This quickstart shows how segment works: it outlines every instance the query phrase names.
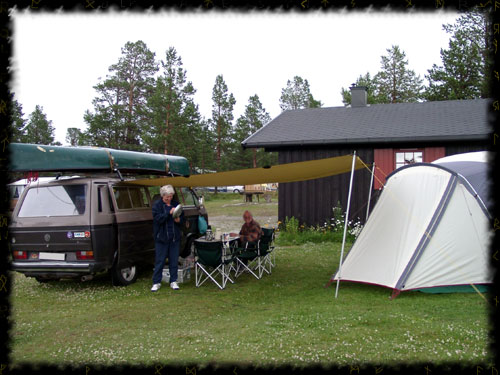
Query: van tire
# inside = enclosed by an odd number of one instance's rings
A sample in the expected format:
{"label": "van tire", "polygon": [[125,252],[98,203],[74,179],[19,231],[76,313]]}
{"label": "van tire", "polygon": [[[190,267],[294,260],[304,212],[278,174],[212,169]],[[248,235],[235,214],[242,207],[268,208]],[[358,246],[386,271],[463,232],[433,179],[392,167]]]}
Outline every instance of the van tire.
{"label": "van tire", "polygon": [[126,286],[131,284],[135,282],[137,278],[138,274],[136,265],[132,265],[129,267],[118,268],[118,266],[116,265],[111,269],[112,283],[115,286]]}

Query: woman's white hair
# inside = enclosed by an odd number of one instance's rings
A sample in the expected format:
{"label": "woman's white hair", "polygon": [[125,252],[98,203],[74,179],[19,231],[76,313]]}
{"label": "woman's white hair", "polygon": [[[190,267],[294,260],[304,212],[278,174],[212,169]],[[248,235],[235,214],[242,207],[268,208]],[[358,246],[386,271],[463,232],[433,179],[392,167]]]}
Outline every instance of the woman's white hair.
{"label": "woman's white hair", "polygon": [[160,188],[160,194],[162,197],[166,195],[173,194],[175,194],[175,191],[172,185],[165,185]]}

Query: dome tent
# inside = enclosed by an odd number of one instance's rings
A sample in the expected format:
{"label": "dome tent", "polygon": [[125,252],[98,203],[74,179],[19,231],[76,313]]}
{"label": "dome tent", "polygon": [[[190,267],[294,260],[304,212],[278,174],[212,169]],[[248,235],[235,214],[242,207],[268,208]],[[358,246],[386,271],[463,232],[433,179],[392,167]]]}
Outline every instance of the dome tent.
{"label": "dome tent", "polygon": [[396,295],[401,291],[443,287],[491,284],[492,278],[488,263],[490,233],[488,204],[487,157],[485,152],[456,155],[440,159],[432,163],[415,163],[398,169],[388,176],[386,184],[372,213],[362,231],[332,280],[349,281],[380,285],[393,289]]}

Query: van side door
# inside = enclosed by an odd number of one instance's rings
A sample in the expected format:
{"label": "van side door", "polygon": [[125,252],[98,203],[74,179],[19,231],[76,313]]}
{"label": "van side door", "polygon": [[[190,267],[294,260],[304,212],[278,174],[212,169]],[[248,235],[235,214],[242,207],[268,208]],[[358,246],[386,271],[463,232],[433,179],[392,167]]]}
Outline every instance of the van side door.
{"label": "van side door", "polygon": [[115,215],[115,210],[107,182],[95,182],[92,187],[92,205],[91,214],[92,246],[95,256],[109,267],[113,266],[114,256],[117,249],[117,227]]}
{"label": "van side door", "polygon": [[154,264],[154,257],[155,253],[153,233],[153,221],[150,196],[147,188],[142,186],[128,186],[110,185],[110,192],[112,197],[116,220],[118,260],[120,266],[128,267],[140,263],[147,263]]}

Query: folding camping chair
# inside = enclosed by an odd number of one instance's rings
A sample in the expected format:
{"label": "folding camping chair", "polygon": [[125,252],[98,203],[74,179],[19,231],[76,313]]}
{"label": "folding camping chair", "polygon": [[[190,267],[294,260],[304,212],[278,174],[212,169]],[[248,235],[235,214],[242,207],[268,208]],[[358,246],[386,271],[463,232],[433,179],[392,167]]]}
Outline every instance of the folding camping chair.
{"label": "folding camping chair", "polygon": [[[195,240],[195,275],[196,287],[201,286],[205,281],[210,280],[214,282],[220,289],[224,289],[228,281],[234,283],[229,274],[234,260],[229,248],[229,244],[218,241],[211,241]],[[220,277],[220,281],[216,280]]]}
{"label": "folding camping chair", "polygon": [[269,228],[271,229],[265,228],[266,231],[272,231],[270,243],[269,241],[269,248],[268,252],[270,253],[269,256],[269,260],[272,270],[272,267],[275,267],[276,263],[275,256],[276,254],[274,250],[275,250],[275,237],[276,229],[274,228]]}
{"label": "folding camping chair", "polygon": [[257,271],[259,255],[258,250],[258,242],[246,242],[244,247],[239,247],[235,248],[233,254],[236,262],[235,277],[241,276],[244,272],[248,272],[252,274],[255,278],[260,279],[260,276],[253,271]]}
{"label": "folding camping chair", "polygon": [[275,235],[275,228],[262,228],[263,233],[261,237],[257,243],[257,253],[258,253],[256,265],[256,270],[258,273],[260,279],[264,272],[271,274],[272,268],[274,265],[272,257],[275,253],[273,252],[275,247],[274,243]]}

